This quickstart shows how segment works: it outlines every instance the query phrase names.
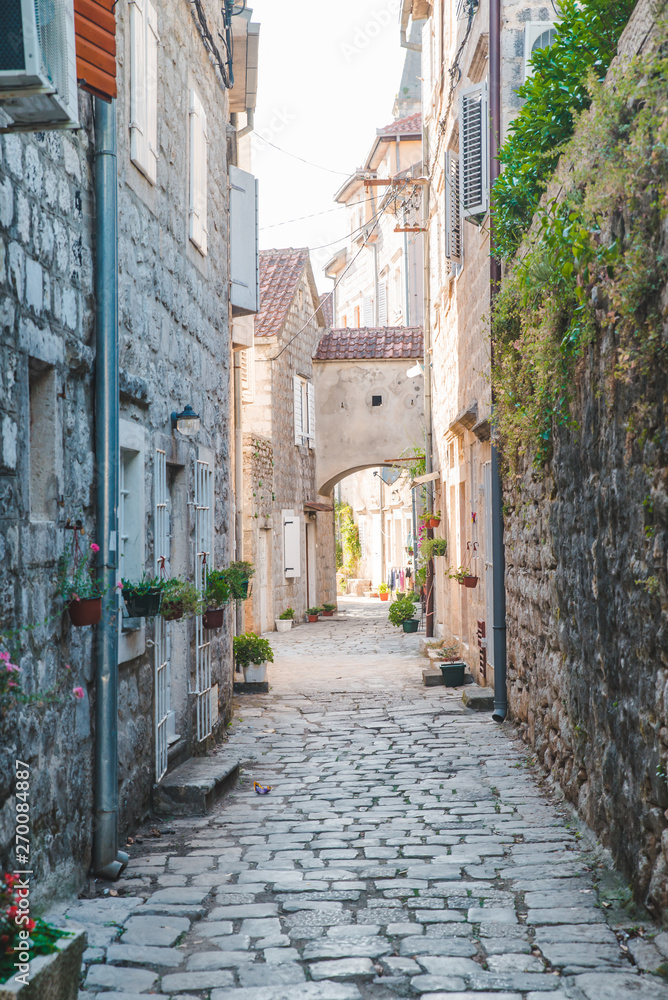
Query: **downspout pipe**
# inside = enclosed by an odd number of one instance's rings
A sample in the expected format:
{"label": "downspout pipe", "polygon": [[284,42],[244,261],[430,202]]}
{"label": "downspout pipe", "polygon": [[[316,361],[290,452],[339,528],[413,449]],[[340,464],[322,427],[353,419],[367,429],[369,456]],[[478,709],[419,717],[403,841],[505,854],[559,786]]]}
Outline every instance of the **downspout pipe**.
{"label": "downspout pipe", "polygon": [[117,609],[119,430],[117,169],[116,138],[116,103],[95,98],[95,138],[96,264],[95,415],[96,517],[99,551],[97,557],[98,580],[103,591],[103,614],[95,638],[95,706],[93,871],[100,877],[116,879],[129,861],[128,855],[118,850],[118,760],[117,737],[118,701],[118,618]]}
{"label": "downspout pipe", "polygon": [[[243,419],[241,362],[240,351],[236,350],[233,355],[233,385],[235,438],[234,445],[234,456],[235,532],[235,560],[243,560],[243,519],[244,515],[243,494]],[[243,602],[237,602],[236,609],[236,636],[244,632],[245,610]]]}
{"label": "downspout pipe", "polygon": [[246,108],[246,119],[247,117],[246,125],[237,130],[236,136],[237,140],[242,138],[253,131],[255,126],[254,122],[255,108]]}
{"label": "downspout pipe", "polygon": [[[493,622],[492,627],[494,677],[494,707],[492,718],[499,723],[505,720],[508,711],[507,686],[506,608],[505,581],[505,558],[503,536],[503,503],[499,453],[493,436],[491,453],[492,499]],[[490,0],[489,19],[489,72],[490,90],[489,165],[490,192],[500,172],[498,154],[501,132],[501,0]],[[501,278],[501,264],[490,254],[490,304],[492,313]],[[492,412],[495,404],[495,394],[492,388]],[[492,341],[491,347],[492,365],[494,360],[494,346]],[[492,245],[494,237],[492,226],[491,233]]]}
{"label": "downspout pipe", "polygon": [[[429,222],[430,218],[430,188],[428,184],[424,187],[423,218],[423,292],[424,296],[423,313],[424,359],[424,406],[425,428],[425,471],[428,475],[433,471],[432,412],[431,383],[431,330],[430,323],[431,315],[430,274],[429,268],[430,260]],[[433,557],[427,563],[426,584],[427,591],[425,633],[429,639],[434,636],[434,570]],[[429,159],[426,133],[423,129],[423,163],[428,163]],[[433,483],[429,482],[426,486],[431,508],[433,497]],[[427,539],[433,538],[433,529],[427,529]]]}

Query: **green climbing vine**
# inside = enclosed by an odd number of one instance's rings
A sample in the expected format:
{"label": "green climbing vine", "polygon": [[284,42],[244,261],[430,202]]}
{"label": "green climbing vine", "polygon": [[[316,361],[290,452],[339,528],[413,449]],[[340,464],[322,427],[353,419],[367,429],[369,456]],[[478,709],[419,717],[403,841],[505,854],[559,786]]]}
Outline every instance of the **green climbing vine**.
{"label": "green climbing vine", "polygon": [[344,501],[335,501],[335,515],[338,532],[340,539],[339,545],[341,562],[339,566],[337,549],[337,567],[353,573],[362,554],[358,525],[354,521],[353,511],[350,505]]}

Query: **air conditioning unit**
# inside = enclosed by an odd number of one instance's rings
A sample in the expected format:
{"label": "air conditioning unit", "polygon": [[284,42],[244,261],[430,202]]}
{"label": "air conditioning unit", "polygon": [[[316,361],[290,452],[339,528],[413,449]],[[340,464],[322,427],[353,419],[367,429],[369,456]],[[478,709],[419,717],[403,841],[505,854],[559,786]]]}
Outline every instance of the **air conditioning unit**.
{"label": "air conditioning unit", "polygon": [[36,131],[78,127],[78,109],[74,14],[73,0],[0,0],[0,108],[6,118],[0,131]]}

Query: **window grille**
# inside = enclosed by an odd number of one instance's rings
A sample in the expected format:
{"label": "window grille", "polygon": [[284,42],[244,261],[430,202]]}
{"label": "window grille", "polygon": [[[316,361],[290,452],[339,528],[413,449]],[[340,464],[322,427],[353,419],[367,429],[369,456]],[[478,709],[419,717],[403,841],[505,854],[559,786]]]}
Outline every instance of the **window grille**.
{"label": "window grille", "polygon": [[[213,476],[209,463],[197,460],[195,471],[195,541],[196,545],[195,560],[195,584],[200,593],[205,589],[208,570],[212,566],[213,529],[212,512],[212,484]],[[202,741],[211,734],[212,727],[211,698],[211,645],[207,633],[204,629],[202,615],[195,617],[196,629],[196,640],[195,689],[197,724],[197,740]]]}

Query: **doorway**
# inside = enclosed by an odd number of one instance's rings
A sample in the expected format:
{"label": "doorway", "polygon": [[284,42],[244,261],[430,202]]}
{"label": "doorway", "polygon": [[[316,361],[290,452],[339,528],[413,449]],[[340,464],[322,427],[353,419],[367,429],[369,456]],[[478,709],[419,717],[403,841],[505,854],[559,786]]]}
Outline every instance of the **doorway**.
{"label": "doorway", "polygon": [[317,580],[316,557],[316,524],[312,521],[306,520],[306,571],[307,569],[306,591],[307,603],[310,608],[316,606],[317,600]]}

